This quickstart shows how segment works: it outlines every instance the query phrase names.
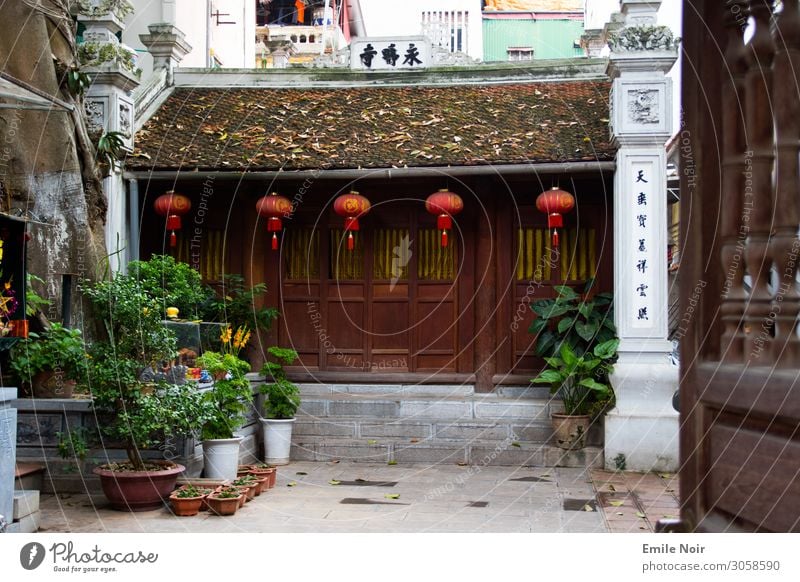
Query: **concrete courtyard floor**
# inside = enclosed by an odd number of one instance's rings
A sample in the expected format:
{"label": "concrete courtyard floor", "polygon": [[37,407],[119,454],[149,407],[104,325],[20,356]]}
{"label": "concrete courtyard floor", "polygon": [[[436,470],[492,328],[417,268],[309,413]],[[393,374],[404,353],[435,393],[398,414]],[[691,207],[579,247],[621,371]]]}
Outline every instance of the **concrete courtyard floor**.
{"label": "concrete courtyard floor", "polygon": [[[214,533],[237,532],[455,532],[560,532],[587,533],[614,531],[652,531],[651,520],[636,515],[643,507],[633,505],[633,495],[623,496],[625,507],[598,502],[597,493],[614,482],[621,491],[632,491],[644,478],[626,478],[604,473],[595,475],[596,487],[588,470],[567,468],[489,467],[447,465],[386,465],[343,462],[338,463],[296,462],[279,469],[276,487],[248,503],[232,517],[221,517],[204,513],[191,517],[174,517],[167,508],[143,513],[126,513],[109,509],[102,495],[44,495],[41,502],[42,519],[40,532],[132,532],[136,533],[171,532]],[[669,498],[662,492],[670,484],[656,475],[646,477],[649,494]],[[623,524],[616,514],[631,513]],[[667,506],[665,501],[657,507],[663,514]]]}

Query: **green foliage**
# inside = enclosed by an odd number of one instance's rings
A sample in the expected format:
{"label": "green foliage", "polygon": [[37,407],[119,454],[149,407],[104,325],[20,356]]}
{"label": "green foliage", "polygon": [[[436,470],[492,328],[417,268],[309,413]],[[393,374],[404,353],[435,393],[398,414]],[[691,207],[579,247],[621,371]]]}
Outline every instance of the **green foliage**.
{"label": "green foliage", "polygon": [[246,288],[244,278],[237,274],[225,274],[217,295],[209,304],[206,313],[209,321],[219,321],[224,322],[234,328],[243,326],[251,330],[257,330],[268,331],[271,327],[272,323],[278,316],[278,311],[273,308],[255,306],[258,302],[267,292],[266,284],[260,283],[250,288]]}
{"label": "green foliage", "polygon": [[76,4],[77,12],[82,15],[89,16],[104,16],[112,12],[118,18],[122,20],[134,11],[133,5],[127,0],[77,0]]}
{"label": "green foliage", "polygon": [[33,285],[34,282],[43,285],[45,282],[39,277],[30,273],[27,274],[26,299],[26,314],[29,318],[35,316],[37,312],[42,311],[44,307],[48,307],[51,303],[49,300],[44,298],[39,295]]}
{"label": "green foliage", "polygon": [[122,157],[124,149],[124,142],[125,136],[120,132],[112,131],[110,132],[104,132],[99,138],[96,149],[96,157],[97,161],[105,164],[112,168]]}
{"label": "green foliage", "polygon": [[90,86],[92,81],[90,76],[76,68],[72,68],[67,71],[66,76],[67,86],[71,94],[78,97],[82,96]]}
{"label": "green foliage", "polygon": [[173,495],[178,498],[194,498],[201,497],[206,494],[200,489],[191,484],[188,484],[176,490]]}
{"label": "green foliage", "polygon": [[169,255],[153,255],[148,261],[134,261],[129,264],[128,271],[141,283],[143,287],[160,305],[160,312],[163,317],[167,307],[178,307],[182,319],[196,319],[207,304],[213,300],[213,294],[210,289],[203,286],[200,274],[188,264],[179,262]]}
{"label": "green foliage", "polygon": [[121,44],[114,44],[106,42],[88,41],[78,44],[77,51],[78,59],[82,67],[98,67],[106,63],[110,63],[115,64],[128,71],[138,78],[141,74],[141,69],[136,67],[136,62],[135,53]]}
{"label": "green foliage", "polygon": [[223,354],[207,350],[197,361],[197,365],[207,370],[214,376],[225,375],[223,379],[215,380],[213,387],[203,394],[203,404],[201,438],[204,440],[233,438],[233,433],[246,421],[246,415],[252,404],[252,391],[249,380],[245,376],[250,370],[250,365],[233,354]]}
{"label": "green foliage", "polygon": [[136,471],[145,469],[140,451],[162,442],[165,435],[190,435],[200,429],[205,409],[202,397],[192,386],[149,385],[139,381],[144,368],[161,369],[163,362],[171,360],[176,354],[175,337],[161,322],[160,305],[144,288],[142,282],[132,275],[118,274],[111,279],[85,283],[80,287],[84,295],[92,304],[95,316],[105,328],[107,339],[92,344],[87,385],[92,395],[95,412],[101,419],[102,432],[113,440],[124,442],[130,463]]}
{"label": "green foliage", "polygon": [[56,436],[58,440],[57,449],[60,457],[64,459],[76,459],[84,462],[89,450],[89,441],[92,436],[91,432],[85,427],[80,427],[62,432],[57,432]]}
{"label": "green foliage", "polygon": [[597,344],[605,342],[616,337],[616,329],[613,321],[612,294],[604,293],[589,296],[595,280],[589,279],[582,296],[567,286],[554,286],[557,295],[556,299],[544,299],[532,302],[531,308],[537,316],[528,330],[535,335],[535,354],[542,357],[554,356],[560,352],[563,343],[567,343],[579,356],[590,350]]}
{"label": "green foliage", "polygon": [[214,497],[222,499],[231,499],[240,497],[242,493],[238,488],[232,487],[224,487],[217,492],[210,494]]}
{"label": "green foliage", "polygon": [[616,471],[626,471],[626,458],[625,454],[619,452],[612,460],[614,463]]}
{"label": "green foliage", "polygon": [[267,396],[265,404],[265,417],[273,419],[289,419],[294,417],[300,405],[300,397],[298,387],[288,379],[284,367],[291,364],[297,359],[298,355],[296,351],[288,348],[270,347],[268,353],[275,361],[266,361],[261,371],[267,378],[268,382],[260,388],[261,392]]}
{"label": "green foliage", "polygon": [[606,398],[612,391],[607,383],[597,380],[598,377],[607,377],[613,369],[613,365],[619,343],[619,339],[612,339],[597,345],[592,350],[579,356],[568,343],[562,341],[559,357],[546,357],[547,368],[540,373],[532,382],[550,384],[552,394],[561,396],[566,414],[571,415],[590,414],[593,402]]}
{"label": "green foliage", "polygon": [[10,367],[18,378],[24,382],[30,382],[31,378],[40,372],[51,371],[62,374],[65,379],[79,381],[85,379],[87,370],[87,356],[80,330],[64,328],[61,323],[53,323],[50,328],[39,334],[31,332],[28,339],[23,339],[13,347],[11,354]]}

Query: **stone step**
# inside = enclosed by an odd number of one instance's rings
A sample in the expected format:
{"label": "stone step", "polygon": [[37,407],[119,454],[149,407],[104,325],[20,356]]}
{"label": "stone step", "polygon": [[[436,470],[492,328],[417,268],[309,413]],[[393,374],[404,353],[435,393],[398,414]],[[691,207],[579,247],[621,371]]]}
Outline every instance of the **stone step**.
{"label": "stone step", "polygon": [[39,463],[31,462],[17,462],[15,469],[15,490],[33,490],[38,491],[42,490],[43,482],[43,478],[45,471],[45,466]]}
{"label": "stone step", "polygon": [[551,401],[543,399],[506,398],[491,394],[475,394],[470,396],[452,395],[420,395],[361,393],[332,393],[327,395],[311,395],[303,397],[299,414],[316,417],[363,417],[386,418],[449,419],[517,419],[527,421],[548,419],[551,411]]}
{"label": "stone step", "polygon": [[27,516],[39,511],[40,495],[38,490],[19,490],[14,492],[13,499],[13,520],[18,521]]}
{"label": "stone step", "polygon": [[508,439],[520,442],[547,443],[552,435],[552,427],[549,420],[489,419],[437,419],[350,417],[328,417],[322,418],[300,415],[294,425],[293,432],[297,436],[320,437],[335,437],[373,439],[430,439],[450,441],[471,441],[477,439],[488,441],[502,441]]}
{"label": "stone step", "polygon": [[[427,396],[466,397],[475,395],[474,385],[470,384],[459,385],[455,384],[440,385],[428,384],[341,384],[297,383],[302,397],[326,396],[333,394],[369,394],[385,396]],[[549,399],[549,388],[544,386],[529,385],[531,386],[500,386],[491,395],[502,398],[519,399]]]}
{"label": "stone step", "polygon": [[513,442],[509,439],[501,442],[476,440],[468,442],[421,441],[416,443],[409,440],[378,440],[374,442],[363,439],[293,436],[291,455],[293,460],[314,461],[325,461],[340,460],[396,464],[417,463],[438,463],[465,464],[477,466],[493,465],[510,466],[519,466],[601,468],[603,464],[603,447],[590,446],[578,451],[567,451],[552,445]]}

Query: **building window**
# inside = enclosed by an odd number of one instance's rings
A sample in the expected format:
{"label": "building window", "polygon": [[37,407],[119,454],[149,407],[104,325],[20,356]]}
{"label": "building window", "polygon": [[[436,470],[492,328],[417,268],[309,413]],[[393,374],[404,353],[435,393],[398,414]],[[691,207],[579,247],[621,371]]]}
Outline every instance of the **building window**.
{"label": "building window", "polygon": [[399,228],[397,229],[379,229],[375,231],[373,241],[373,279],[380,280],[408,280],[408,267],[413,253],[412,246],[408,229]]}
{"label": "building window", "polygon": [[353,231],[354,247],[351,251],[347,249],[347,240],[350,234],[341,229],[331,229],[330,234],[329,264],[330,268],[330,278],[336,280],[363,280],[364,276],[364,248],[361,231]]}
{"label": "building window", "polygon": [[434,45],[445,49],[451,52],[468,52],[468,12],[458,10],[454,11],[422,11],[421,22],[422,34],[428,37]]}
{"label": "building window", "polygon": [[528,61],[533,60],[533,56],[534,52],[532,47],[510,47],[507,49],[508,59],[510,61]]}
{"label": "building window", "polygon": [[301,44],[307,42],[307,38],[306,35],[300,35],[299,41]]}
{"label": "building window", "polygon": [[[559,265],[552,263],[556,253],[551,252],[552,233],[546,228],[519,228],[517,237],[516,276],[517,281],[551,281],[555,275],[555,267]],[[559,229],[560,243],[559,249],[560,266],[562,280],[580,281],[596,276],[597,265],[595,228],[568,228]]]}
{"label": "building window", "polygon": [[304,280],[314,280],[319,279],[319,229],[293,227],[285,230],[282,250],[285,263],[285,279]]}
{"label": "building window", "polygon": [[420,228],[417,233],[416,250],[418,254],[417,259],[417,275],[419,280],[428,281],[455,280],[457,271],[457,239],[453,231],[449,232],[450,236],[448,247],[441,247],[441,232],[437,229],[424,229]]}
{"label": "building window", "polygon": [[178,246],[176,250],[176,260],[188,264],[199,272],[204,282],[213,282],[221,280],[224,267],[225,234],[223,230],[217,229],[204,229],[200,236],[191,236],[187,233],[180,232]]}

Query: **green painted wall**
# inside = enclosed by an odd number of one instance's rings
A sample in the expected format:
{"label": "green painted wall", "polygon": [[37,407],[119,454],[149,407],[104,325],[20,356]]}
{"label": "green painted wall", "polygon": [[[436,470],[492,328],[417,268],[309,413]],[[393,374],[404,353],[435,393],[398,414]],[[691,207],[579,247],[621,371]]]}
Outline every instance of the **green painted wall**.
{"label": "green painted wall", "polygon": [[579,20],[541,20],[483,19],[484,62],[508,61],[507,48],[512,47],[533,47],[535,59],[543,59],[566,58],[584,55],[584,50],[574,47],[574,43],[584,33],[583,22]]}

